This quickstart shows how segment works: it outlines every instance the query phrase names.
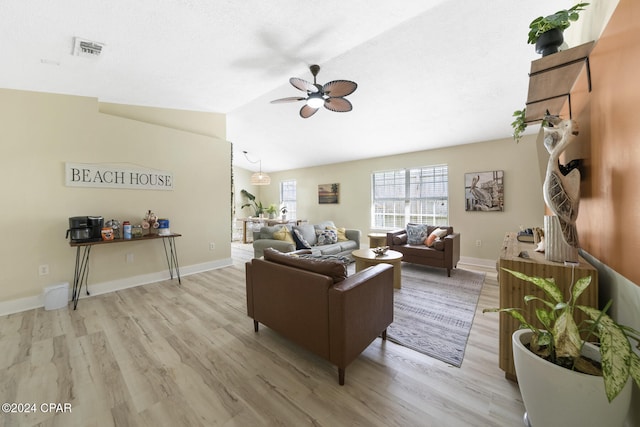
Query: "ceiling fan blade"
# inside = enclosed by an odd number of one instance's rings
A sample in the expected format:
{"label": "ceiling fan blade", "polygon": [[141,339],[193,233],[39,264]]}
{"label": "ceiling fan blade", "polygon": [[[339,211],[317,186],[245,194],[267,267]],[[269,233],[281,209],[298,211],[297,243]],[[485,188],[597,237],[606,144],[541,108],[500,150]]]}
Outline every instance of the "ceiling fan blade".
{"label": "ceiling fan blade", "polygon": [[274,104],[277,103],[283,103],[301,101],[307,99],[304,97],[286,97],[288,98],[283,98],[270,101],[270,103]]}
{"label": "ceiling fan blade", "polygon": [[314,113],[318,111],[318,109],[316,108],[309,107],[309,106],[305,104],[301,109],[300,112],[300,116],[303,118],[307,118],[311,117]]}
{"label": "ceiling fan blade", "polygon": [[337,80],[326,83],[323,87],[323,90],[326,95],[333,97],[343,97],[348,95],[352,93],[357,89],[357,85],[355,82],[346,80]]}
{"label": "ceiling fan blade", "polygon": [[340,97],[332,98],[325,99],[324,107],[332,111],[337,112],[347,112],[352,110],[352,104],[347,99]]}
{"label": "ceiling fan blade", "polygon": [[308,92],[310,93],[314,93],[318,92],[318,88],[311,83],[304,80],[296,77],[293,77],[288,81],[296,88],[302,91]]}

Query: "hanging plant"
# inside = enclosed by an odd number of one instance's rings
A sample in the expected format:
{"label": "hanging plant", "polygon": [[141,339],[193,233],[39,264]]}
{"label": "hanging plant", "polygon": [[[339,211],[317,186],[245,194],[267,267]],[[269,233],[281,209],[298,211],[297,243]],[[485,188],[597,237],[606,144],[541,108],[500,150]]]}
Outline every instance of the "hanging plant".
{"label": "hanging plant", "polygon": [[513,116],[516,119],[510,124],[513,128],[513,139],[518,143],[522,137],[523,132],[526,130],[527,124],[525,121],[526,108],[521,109],[523,110],[518,110],[514,111]]}

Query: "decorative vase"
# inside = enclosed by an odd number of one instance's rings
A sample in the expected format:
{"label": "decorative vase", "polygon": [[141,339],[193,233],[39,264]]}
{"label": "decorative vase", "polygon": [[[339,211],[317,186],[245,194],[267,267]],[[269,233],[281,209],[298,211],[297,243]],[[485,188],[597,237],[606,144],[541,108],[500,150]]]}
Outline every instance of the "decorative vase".
{"label": "decorative vase", "polygon": [[579,262],[578,249],[571,246],[565,242],[560,223],[556,215],[544,215],[544,229],[545,259],[549,261],[558,262],[563,262],[567,261],[572,262]]}
{"label": "decorative vase", "polygon": [[[512,338],[514,362],[519,386],[526,411],[525,416],[529,426],[607,426],[618,427],[623,425],[630,406],[632,389],[630,380],[616,398],[609,404],[604,388],[604,381],[602,377],[585,374],[564,368],[547,361],[530,351],[526,346],[530,341],[532,333],[529,329],[521,329],[514,332]],[[600,353],[598,347],[586,342],[581,353],[591,359],[600,361]]]}
{"label": "decorative vase", "polygon": [[562,44],[564,42],[563,33],[560,29],[556,28],[547,31],[541,34],[536,42],[535,47],[536,53],[540,54],[544,57],[550,54],[557,53],[559,48]]}

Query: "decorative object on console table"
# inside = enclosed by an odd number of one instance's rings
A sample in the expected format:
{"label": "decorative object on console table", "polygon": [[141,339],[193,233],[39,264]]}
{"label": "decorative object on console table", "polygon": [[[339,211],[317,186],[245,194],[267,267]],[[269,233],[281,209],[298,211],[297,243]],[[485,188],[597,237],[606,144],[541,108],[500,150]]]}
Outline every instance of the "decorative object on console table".
{"label": "decorative object on console table", "polygon": [[165,218],[161,219],[158,219],[158,225],[159,223],[158,230],[158,234],[162,236],[165,236],[171,234],[169,224],[169,220]]}
{"label": "decorative object on console table", "polygon": [[[498,262],[498,276],[501,307],[520,307],[522,314],[527,321],[542,327],[537,320],[534,307],[530,304],[524,304],[524,295],[535,295],[544,298],[544,293],[540,289],[533,285],[504,272],[502,267],[532,276],[547,277],[553,277],[566,297],[570,294],[570,286],[574,280],[591,275],[591,285],[581,296],[579,302],[584,305],[598,307],[598,271],[580,256],[578,265],[574,267],[545,260],[544,254],[535,251],[536,244],[517,241],[517,232],[506,233]],[[512,340],[513,332],[520,327],[519,322],[505,314],[501,314],[499,322],[499,367],[505,371],[505,377],[511,380],[516,380],[516,373],[513,361]],[[580,315],[578,321],[586,320],[586,315]],[[528,258],[524,258],[519,255],[524,252],[528,254]]]}
{"label": "decorative object on console table", "polygon": [[132,238],[132,226],[130,222],[125,220],[123,223],[123,238],[128,240]]}
{"label": "decorative object on console table", "polygon": [[544,232],[545,236],[544,243],[545,260],[556,262],[563,263],[566,261],[573,262],[578,259],[579,254],[577,249],[567,244],[564,239],[558,217],[554,215],[544,215]]}
{"label": "decorative object on console table", "polygon": [[141,224],[143,229],[147,230],[148,234],[155,234],[157,229],[159,225],[157,221],[158,218],[157,215],[150,210],[148,210],[148,211],[143,219]]}
{"label": "decorative object on console table", "polygon": [[121,238],[120,231],[120,223],[118,220],[112,219],[108,221],[105,224],[106,227],[111,227],[113,231],[113,235],[114,239],[118,239]]}
{"label": "decorative object on console table", "polygon": [[[548,220],[545,217],[546,254],[547,260],[577,262],[578,258],[579,239],[576,224],[579,209],[580,197],[580,172],[577,166],[581,162],[573,161],[566,165],[560,164],[560,156],[578,133],[578,127],[576,122],[572,120],[563,120],[554,116],[546,116],[547,125],[543,127],[544,131],[544,145],[550,155],[548,162],[543,189],[544,200],[549,209],[555,214],[556,220]],[[561,235],[567,247],[563,246],[556,236],[558,229],[554,226],[555,221],[559,223]],[[565,259],[554,259],[561,251]]]}
{"label": "decorative object on console table", "polygon": [[132,238],[139,238],[143,237],[143,232],[142,225],[137,224],[139,225],[134,225],[132,226],[132,230],[131,232]]}

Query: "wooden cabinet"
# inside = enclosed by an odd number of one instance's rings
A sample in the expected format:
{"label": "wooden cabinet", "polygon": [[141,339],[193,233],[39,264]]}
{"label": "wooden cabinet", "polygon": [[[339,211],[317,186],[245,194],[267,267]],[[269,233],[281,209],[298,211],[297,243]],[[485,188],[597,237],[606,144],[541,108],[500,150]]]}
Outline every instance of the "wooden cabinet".
{"label": "wooden cabinet", "polygon": [[[581,277],[592,276],[591,284],[578,300],[579,304],[597,307],[598,303],[598,274],[596,269],[580,257],[579,265],[574,267],[555,262],[545,260],[544,254],[534,251],[535,245],[531,243],[518,242],[516,233],[507,233],[505,237],[498,262],[498,278],[500,289],[500,308],[521,307],[524,317],[530,322],[541,328],[543,327],[536,318],[534,311],[537,303],[524,304],[524,295],[535,295],[544,298],[544,293],[531,283],[519,279],[500,269],[505,268],[523,273],[527,275],[554,279],[563,292],[568,301],[571,284]],[[516,376],[513,361],[511,338],[514,331],[520,327],[519,323],[509,315],[505,313],[500,313],[499,348],[499,367],[505,371],[506,378],[516,381]],[[518,256],[525,250],[529,258]],[[585,319],[579,316],[579,320]]]}
{"label": "wooden cabinet", "polygon": [[[525,120],[528,124],[541,121],[547,110],[552,114],[565,118],[572,118],[571,93],[581,72],[586,69],[587,76],[590,77],[589,54],[593,48],[594,42],[591,42],[532,61],[530,72],[529,88],[526,106],[526,115]],[[588,78],[586,91],[590,91],[590,78]]]}

